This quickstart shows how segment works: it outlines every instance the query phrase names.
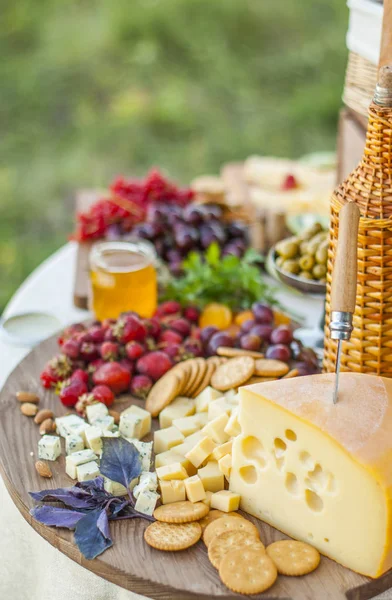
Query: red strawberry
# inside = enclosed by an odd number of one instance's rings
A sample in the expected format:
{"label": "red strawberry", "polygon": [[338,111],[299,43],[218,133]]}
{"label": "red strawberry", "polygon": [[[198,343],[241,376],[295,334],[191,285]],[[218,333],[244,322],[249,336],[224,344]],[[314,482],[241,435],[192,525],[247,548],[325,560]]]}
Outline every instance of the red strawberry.
{"label": "red strawberry", "polygon": [[173,366],[173,362],[171,360],[164,352],[160,351],[154,351],[144,355],[138,360],[136,365],[137,371],[141,374],[149,376],[153,381],[157,381],[161,377]]}
{"label": "red strawberry", "polygon": [[111,362],[102,365],[95,371],[92,378],[95,385],[107,385],[115,395],[119,394],[127,390],[130,384],[131,378],[130,372],[123,366],[117,362]]}
{"label": "red strawberry", "polygon": [[103,365],[105,364],[105,362],[102,358],[98,358],[94,360],[88,365],[88,373],[91,374],[93,373]]}
{"label": "red strawberry", "polygon": [[179,344],[170,344],[165,346],[164,351],[166,355],[175,362],[181,361],[182,357],[182,346]]}
{"label": "red strawberry", "polygon": [[58,379],[49,366],[48,366],[41,372],[40,377],[40,379],[43,386],[45,388],[49,389],[55,386],[58,381]]}
{"label": "red strawberry", "polygon": [[180,318],[173,320],[170,324],[170,328],[178,333],[183,337],[184,337],[188,336],[191,330],[191,326],[190,324],[186,319],[182,318]]}
{"label": "red strawberry", "polygon": [[102,343],[104,340],[105,330],[102,326],[95,325],[89,329],[90,338],[93,343],[98,344]]}
{"label": "red strawberry", "polygon": [[183,336],[176,332],[169,329],[167,329],[160,334],[159,341],[160,343],[177,344],[181,344],[183,339]]}
{"label": "red strawberry", "polygon": [[62,347],[62,352],[71,359],[77,359],[79,356],[80,345],[79,342],[73,339],[68,339],[63,342]]}
{"label": "red strawberry", "polygon": [[198,308],[191,306],[189,306],[184,309],[183,313],[185,318],[193,323],[198,323],[200,312]]}
{"label": "red strawberry", "polygon": [[105,330],[104,339],[106,341],[116,342],[116,338],[117,339],[112,326],[110,326]]}
{"label": "red strawberry", "polygon": [[137,316],[131,315],[127,315],[119,318],[115,327],[114,326],[114,331],[117,339],[120,343],[125,344],[133,340],[138,341],[143,341],[147,335],[147,331],[145,326],[141,320]]}
{"label": "red strawberry", "polygon": [[86,328],[84,324],[80,323],[76,323],[71,325],[63,330],[59,337],[57,341],[60,346],[62,346],[65,341],[75,336],[75,334],[83,332]]}
{"label": "red strawberry", "polygon": [[203,356],[203,350],[201,341],[194,338],[187,338],[184,343],[183,350],[184,348],[184,357],[190,358]]}
{"label": "red strawberry", "polygon": [[119,354],[119,346],[118,344],[114,342],[106,341],[107,342],[103,342],[100,348],[100,352],[101,356],[105,361],[117,359]]}
{"label": "red strawberry", "polygon": [[80,396],[87,393],[88,389],[86,383],[80,380],[76,379],[72,381],[68,380],[64,381],[61,387],[59,397],[60,395],[60,400],[64,406],[72,407],[75,406]]}
{"label": "red strawberry", "polygon": [[161,303],[158,307],[156,313],[159,316],[164,316],[182,312],[181,311],[181,305],[177,302],[173,300],[168,300],[168,301]]}
{"label": "red strawberry", "polygon": [[150,390],[153,385],[151,378],[146,375],[136,375],[132,380],[131,384],[130,391],[134,396],[142,398],[146,398]]}
{"label": "red strawberry", "polygon": [[296,189],[298,186],[299,188],[298,183],[294,175],[292,174],[288,174],[283,182],[281,186],[281,189],[286,191],[287,190]]}
{"label": "red strawberry", "polygon": [[114,401],[115,397],[113,392],[108,386],[104,385],[97,385],[91,390],[91,394],[96,401],[103,403],[108,407],[112,405]]}
{"label": "red strawberry", "polygon": [[80,357],[84,360],[88,362],[90,362],[94,360],[99,357],[98,347],[94,344],[90,342],[83,342],[80,347]]}
{"label": "red strawberry", "polygon": [[72,364],[70,359],[64,354],[60,354],[48,362],[40,376],[41,382],[45,388],[49,388],[53,387],[60,381],[62,381],[71,375],[72,369]]}
{"label": "red strawberry", "polygon": [[158,338],[161,332],[161,325],[159,319],[155,317],[152,317],[154,318],[144,320],[144,324],[147,330],[148,335],[152,336],[155,340]]}
{"label": "red strawberry", "polygon": [[127,369],[128,372],[132,375],[134,368],[134,364],[129,358],[125,357],[118,361],[123,367]]}
{"label": "red strawberry", "polygon": [[78,380],[83,381],[87,386],[89,381],[89,376],[87,372],[85,370],[78,368],[72,373],[71,378],[70,376],[71,381]]}
{"label": "red strawberry", "polygon": [[131,360],[136,360],[142,356],[145,352],[146,350],[144,346],[144,345],[139,342],[133,341],[129,342],[128,342],[125,348],[126,353],[127,357]]}
{"label": "red strawberry", "polygon": [[97,402],[92,394],[86,393],[79,397],[79,398],[74,408],[80,416],[86,417],[86,409],[88,405],[94,404]]}

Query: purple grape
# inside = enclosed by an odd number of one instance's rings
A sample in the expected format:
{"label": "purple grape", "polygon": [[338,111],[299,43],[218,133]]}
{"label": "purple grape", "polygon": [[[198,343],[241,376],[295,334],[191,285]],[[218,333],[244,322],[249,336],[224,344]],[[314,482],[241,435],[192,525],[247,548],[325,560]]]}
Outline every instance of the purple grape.
{"label": "purple grape", "polygon": [[171,274],[175,277],[180,277],[183,275],[184,271],[182,265],[182,260],[178,261],[173,261],[169,262],[168,266]]}
{"label": "purple grape", "polygon": [[171,248],[167,250],[166,255],[166,260],[169,262],[173,262],[182,261],[182,256],[180,252],[176,249]]}
{"label": "purple grape", "polygon": [[200,231],[200,240],[201,246],[203,249],[207,249],[211,244],[218,241],[216,237],[213,232],[209,226],[201,226]]}
{"label": "purple grape", "polygon": [[237,221],[233,221],[227,225],[227,233],[229,237],[233,238],[237,238],[246,239],[248,234],[247,226],[246,225],[242,223]]}
{"label": "purple grape", "polygon": [[226,333],[222,332],[218,332],[213,334],[208,343],[208,350],[210,354],[216,354],[219,347],[226,346],[232,347],[234,344],[233,338]]}
{"label": "purple grape", "polygon": [[310,375],[318,373],[319,371],[318,365],[314,366],[308,363],[304,362],[299,362],[294,364],[294,367],[298,370],[298,374],[301,376],[306,375]]}
{"label": "purple grape", "polygon": [[285,345],[281,344],[278,344],[269,346],[265,354],[266,358],[274,359],[279,360],[284,362],[288,362],[291,358],[291,352],[289,348]]}
{"label": "purple grape", "polygon": [[240,347],[246,350],[253,351],[257,351],[259,350],[261,345],[261,341],[260,337],[254,334],[250,333],[248,334],[242,335],[240,339]]}
{"label": "purple grape", "polygon": [[177,246],[180,250],[187,251],[191,250],[198,240],[198,234],[196,229],[189,227],[184,227],[184,228],[176,231],[175,236],[175,242]]}
{"label": "purple grape", "polygon": [[[318,360],[317,356],[314,351],[310,348],[305,348],[303,346],[298,354],[294,348],[295,356],[295,358],[300,361],[307,364],[309,366],[313,367],[317,369],[318,367]],[[292,345],[293,346],[297,342],[295,339]]]}
{"label": "purple grape", "polygon": [[238,247],[231,243],[230,243],[226,245],[225,245],[222,251],[222,257],[227,256],[235,256],[239,258],[243,257],[243,252]]}
{"label": "purple grape", "polygon": [[256,321],[252,319],[247,319],[249,320],[244,321],[241,326],[241,331],[245,333],[249,333],[256,324]]}
{"label": "purple grape", "polygon": [[154,245],[156,252],[159,257],[164,257],[165,255],[165,248],[164,241],[161,239],[159,238],[154,240]]}
{"label": "purple grape", "polygon": [[222,208],[217,205],[203,205],[202,209],[203,215],[205,222],[213,220],[218,220],[219,222],[222,218]]}
{"label": "purple grape", "polygon": [[222,245],[226,242],[226,238],[227,238],[225,230],[223,226],[218,222],[212,222],[207,225],[210,229],[211,229],[219,244]]}
{"label": "purple grape", "polygon": [[166,216],[165,205],[164,205],[160,203],[156,203],[151,205],[148,207],[147,215],[147,219],[145,219],[149,222],[156,222],[160,224],[166,221]]}
{"label": "purple grape", "polygon": [[185,222],[186,223],[195,226],[200,225],[203,221],[203,213],[198,206],[190,205],[184,209],[183,218]]}
{"label": "purple grape", "polygon": [[135,229],[137,236],[147,240],[152,241],[160,234],[162,229],[160,225],[156,223],[149,223],[145,222],[145,223],[135,227],[133,231],[135,234]]}
{"label": "purple grape", "polygon": [[259,323],[265,323],[269,324],[273,322],[274,316],[272,309],[268,306],[264,304],[258,302],[253,304],[252,309],[255,319]]}
{"label": "purple grape", "polygon": [[256,324],[255,326],[251,328],[250,333],[259,336],[264,342],[268,342],[270,341],[270,337],[273,330],[273,326],[266,324]]}
{"label": "purple grape", "polygon": [[210,339],[213,335],[219,331],[217,327],[211,326],[207,326],[203,328],[202,328],[200,332],[200,338],[203,344],[203,345],[207,344]]}
{"label": "purple grape", "polygon": [[283,344],[287,345],[291,344],[292,340],[293,340],[293,336],[291,328],[285,325],[282,325],[275,328],[272,332],[270,338],[272,344]]}

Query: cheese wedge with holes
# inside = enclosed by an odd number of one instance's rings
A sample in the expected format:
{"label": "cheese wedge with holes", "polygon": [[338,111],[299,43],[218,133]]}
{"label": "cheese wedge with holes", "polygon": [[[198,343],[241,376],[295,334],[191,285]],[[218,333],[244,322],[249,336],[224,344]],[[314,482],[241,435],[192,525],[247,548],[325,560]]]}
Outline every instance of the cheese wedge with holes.
{"label": "cheese wedge with holes", "polygon": [[292,537],[310,543],[322,553],[345,566],[370,577],[378,577],[392,567],[392,380],[364,374],[341,373],[338,403],[332,404],[334,374],[315,375],[252,385],[240,389],[239,419],[241,434],[234,440],[229,490],[241,495],[241,509],[263,520]]}

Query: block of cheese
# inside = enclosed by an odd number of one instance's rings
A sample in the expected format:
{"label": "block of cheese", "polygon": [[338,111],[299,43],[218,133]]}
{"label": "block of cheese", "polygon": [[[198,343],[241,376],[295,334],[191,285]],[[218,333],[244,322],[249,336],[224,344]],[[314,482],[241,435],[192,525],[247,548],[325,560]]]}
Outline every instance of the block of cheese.
{"label": "block of cheese", "polygon": [[128,439],[134,438],[140,440],[142,436],[143,418],[139,415],[132,413],[122,413],[120,417],[120,423],[119,428],[120,434],[124,437]]}
{"label": "block of cheese", "polygon": [[157,454],[164,452],[180,444],[184,441],[184,436],[176,427],[172,426],[165,429],[158,430],[154,432],[154,452]]}
{"label": "block of cheese", "polygon": [[156,469],[156,473],[159,479],[164,481],[175,480],[183,480],[187,478],[188,474],[187,472],[180,462],[176,462],[169,465],[161,466]]}
{"label": "block of cheese", "polygon": [[229,440],[229,435],[225,431],[225,427],[228,425],[229,417],[226,413],[222,413],[211,421],[203,428],[202,432],[205,435],[210,437],[214,442],[218,444],[222,444]]}
{"label": "block of cheese", "polygon": [[177,446],[176,447],[176,452],[179,452],[184,455],[196,445],[205,435],[200,431],[198,431],[185,438],[183,442]]}
{"label": "block of cheese", "polygon": [[178,397],[168,406],[162,410],[159,416],[159,424],[161,429],[169,427],[172,425],[174,419],[177,419],[193,415],[195,412],[195,401],[184,397]]}
{"label": "block of cheese", "polygon": [[153,513],[157,502],[160,496],[157,492],[147,490],[143,490],[138,496],[135,505],[135,510],[141,513],[151,516]]}
{"label": "block of cheese", "polygon": [[112,431],[112,430],[114,426],[114,417],[110,415],[105,415],[107,416],[99,417],[94,420],[94,421],[93,425],[100,428],[102,432],[107,431]]}
{"label": "block of cheese", "polygon": [[95,454],[100,455],[102,452],[102,432],[100,428],[94,425],[87,427],[85,431],[86,446],[92,450]]}
{"label": "block of cheese", "polygon": [[197,474],[193,476],[188,478],[184,480],[185,487],[187,499],[193,503],[201,501],[206,499],[206,493],[201,480]]}
{"label": "block of cheese", "polygon": [[55,419],[56,428],[59,434],[63,437],[73,434],[80,435],[84,440],[84,430],[88,427],[88,423],[83,419],[77,415],[73,414],[63,416]]}
{"label": "block of cheese", "polygon": [[156,469],[163,466],[172,464],[177,462],[181,464],[187,472],[189,476],[196,474],[197,470],[187,458],[183,455],[176,451],[176,447],[172,448],[174,449],[156,455],[155,460],[155,467]]}
{"label": "block of cheese", "polygon": [[221,472],[223,473],[227,480],[229,480],[232,466],[232,458],[231,454],[226,454],[218,461],[218,465]]}
{"label": "block of cheese", "polygon": [[213,451],[215,447],[215,443],[207,436],[205,436],[185,455],[188,460],[197,468],[210,456]]}
{"label": "block of cheese", "polygon": [[224,395],[210,386],[208,386],[196,397],[195,402],[196,408],[196,412],[208,412],[208,407],[210,402]]}
{"label": "block of cheese", "polygon": [[134,445],[138,451],[141,459],[142,467],[142,471],[149,471],[151,464],[152,452],[153,442],[143,442],[136,439],[127,440]]}
{"label": "block of cheese", "polygon": [[139,483],[134,487],[133,492],[134,497],[137,499],[140,493],[146,490],[156,492],[158,485],[158,480],[157,473],[149,472],[142,472],[140,476]]}
{"label": "block of cheese", "polygon": [[206,491],[217,492],[224,489],[224,474],[220,471],[218,463],[215,461],[208,461],[205,467],[198,469],[198,474],[201,480]]}
{"label": "block of cheese", "polygon": [[72,454],[72,453],[80,451],[84,449],[84,442],[82,437],[78,435],[72,434],[71,435],[67,435],[65,438],[66,450],[66,454]]}
{"label": "block of cheese", "polygon": [[98,465],[96,461],[86,463],[82,464],[76,467],[77,480],[80,482],[87,481],[91,480],[99,476],[99,469]]}
{"label": "block of cheese", "polygon": [[211,421],[217,417],[224,413],[230,416],[232,411],[233,405],[228,402],[230,401],[223,396],[209,403],[208,410],[208,421]]}
{"label": "block of cheese", "polygon": [[108,415],[108,410],[105,404],[101,402],[97,402],[86,406],[86,415],[88,422],[92,425],[96,419],[104,417]]}
{"label": "block of cheese", "polygon": [[210,507],[211,505],[211,499],[214,493],[208,490],[204,493],[206,494],[206,498],[202,500],[203,503]]}
{"label": "block of cheese", "polygon": [[201,429],[201,425],[197,415],[183,417],[173,420],[172,424],[186,437],[196,432]]}
{"label": "block of cheese", "polygon": [[76,470],[79,465],[93,461],[97,458],[96,454],[90,449],[87,449],[71,454],[66,457],[66,474],[73,479],[75,479],[77,475],[77,471]]}
{"label": "block of cheese", "polygon": [[238,419],[238,407],[235,407],[233,410],[228,422],[223,431],[231,437],[235,437],[241,433],[241,428]]}
{"label": "block of cheese", "polygon": [[335,374],[315,375],[262,383],[241,388],[239,419],[242,432],[233,443],[233,461],[230,480],[230,490],[241,495],[241,509],[269,523],[293,538],[309,542],[321,552],[345,566],[365,575],[377,577],[392,567],[392,380],[369,375],[342,372],[340,376],[338,404],[332,403]]}
{"label": "block of cheese", "polygon": [[[141,418],[140,433],[140,438],[144,437],[150,432],[151,428],[151,413],[144,409],[136,405],[132,405],[121,413],[123,415],[127,414],[131,414]],[[130,436],[133,437],[138,437],[136,436]]]}
{"label": "block of cheese", "polygon": [[212,453],[211,458],[214,460],[218,461],[223,457],[228,454],[232,454],[232,444],[233,444],[232,440],[229,441],[221,445],[216,447]]}
{"label": "block of cheese", "polygon": [[217,509],[223,512],[227,512],[237,511],[239,507],[240,501],[240,495],[232,492],[228,490],[222,490],[213,494],[212,493],[211,501],[210,505],[212,509]]}
{"label": "block of cheese", "polygon": [[159,481],[160,485],[161,499],[163,504],[174,503],[174,502],[185,501],[186,498],[185,485],[183,480],[172,480],[170,481]]}
{"label": "block of cheese", "polygon": [[125,495],[129,492],[127,492],[127,488],[121,484],[110,479],[106,477],[103,477],[104,481],[104,489],[109,493],[110,493],[115,496],[120,496]]}
{"label": "block of cheese", "polygon": [[56,436],[49,435],[45,435],[38,441],[38,458],[46,460],[55,461],[59,457],[61,453],[61,449],[60,438]]}

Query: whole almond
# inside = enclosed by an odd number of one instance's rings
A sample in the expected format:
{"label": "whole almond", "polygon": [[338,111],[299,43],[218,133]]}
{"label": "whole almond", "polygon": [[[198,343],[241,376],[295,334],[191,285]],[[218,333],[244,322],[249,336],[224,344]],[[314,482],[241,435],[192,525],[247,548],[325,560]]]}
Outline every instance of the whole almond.
{"label": "whole almond", "polygon": [[40,424],[39,431],[41,435],[49,434],[50,433],[54,432],[56,427],[54,422],[52,418],[47,418]]}
{"label": "whole almond", "polygon": [[41,477],[50,478],[52,477],[52,473],[50,468],[48,464],[41,460],[37,460],[39,461],[36,461],[35,466],[36,470]]}
{"label": "whole almond", "polygon": [[44,421],[47,419],[52,419],[54,416],[54,412],[49,409],[42,409],[37,412],[37,413],[34,419],[34,422],[39,425]]}
{"label": "whole almond", "polygon": [[31,417],[35,416],[38,412],[38,408],[35,404],[31,403],[25,402],[20,407],[21,412],[26,416]]}
{"label": "whole almond", "polygon": [[32,392],[24,391],[17,391],[16,396],[17,400],[23,403],[26,402],[37,404],[39,403],[39,399],[38,395]]}
{"label": "whole almond", "polygon": [[114,418],[114,422],[115,424],[119,424],[120,420],[120,413],[114,410],[110,410],[110,408],[108,411],[109,415],[113,417]]}

